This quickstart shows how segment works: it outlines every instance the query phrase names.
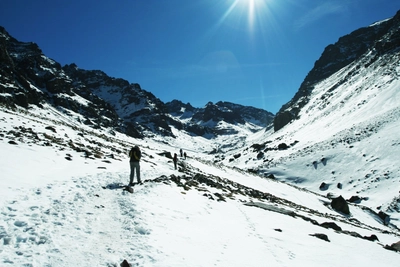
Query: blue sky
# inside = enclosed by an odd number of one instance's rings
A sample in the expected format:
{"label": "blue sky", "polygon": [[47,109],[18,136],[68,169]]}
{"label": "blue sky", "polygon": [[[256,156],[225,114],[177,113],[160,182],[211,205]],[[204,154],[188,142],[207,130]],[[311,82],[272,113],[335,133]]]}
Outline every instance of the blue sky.
{"label": "blue sky", "polygon": [[139,83],[143,89],[149,91],[165,102],[177,99],[201,108],[208,102],[226,101],[265,109],[274,113],[294,96],[303,80],[327,45],[334,43],[342,36],[380,20],[394,16],[400,8],[400,0],[211,0],[52,0],[0,0],[0,24],[14,37],[20,41],[37,43],[45,55],[64,65],[74,63],[80,68],[90,70],[101,70],[110,76],[125,79],[132,83]]}

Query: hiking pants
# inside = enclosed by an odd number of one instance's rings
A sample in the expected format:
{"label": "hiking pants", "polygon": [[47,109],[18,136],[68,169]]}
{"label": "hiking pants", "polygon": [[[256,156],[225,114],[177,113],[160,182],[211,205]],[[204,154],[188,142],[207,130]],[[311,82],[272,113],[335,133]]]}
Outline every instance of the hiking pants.
{"label": "hiking pants", "polygon": [[136,175],[138,183],[142,182],[141,181],[140,174],[140,165],[138,161],[131,161],[130,164],[130,171],[131,169],[130,176],[130,184],[133,183],[134,177],[136,171]]}

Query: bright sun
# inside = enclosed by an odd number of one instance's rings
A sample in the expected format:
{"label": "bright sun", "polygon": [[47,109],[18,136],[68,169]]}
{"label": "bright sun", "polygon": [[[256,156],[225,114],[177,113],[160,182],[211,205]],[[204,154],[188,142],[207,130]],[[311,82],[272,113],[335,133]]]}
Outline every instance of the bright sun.
{"label": "bright sun", "polygon": [[247,24],[250,30],[254,30],[256,24],[259,19],[265,16],[268,11],[267,3],[270,0],[227,0],[228,8],[219,22],[225,21],[229,17],[234,20],[238,23],[243,23],[243,20],[247,20]]}

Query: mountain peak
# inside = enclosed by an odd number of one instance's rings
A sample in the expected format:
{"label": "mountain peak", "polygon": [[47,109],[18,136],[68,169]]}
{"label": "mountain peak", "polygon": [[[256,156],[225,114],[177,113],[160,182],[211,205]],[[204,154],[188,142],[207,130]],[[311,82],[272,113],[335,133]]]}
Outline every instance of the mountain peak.
{"label": "mountain peak", "polygon": [[[326,47],[321,56],[315,63],[313,68],[308,74],[302,83],[298,91],[293,98],[280,109],[274,120],[274,128],[276,132],[290,122],[298,118],[300,111],[308,102],[316,84],[331,76],[345,67],[355,62],[361,62],[363,58],[370,57],[371,53],[374,54],[369,64],[386,54],[390,54],[399,48],[400,44],[399,32],[400,22],[399,17],[400,12],[397,12],[396,16],[392,18],[370,26],[358,29],[349,34],[339,38],[337,42]],[[359,68],[367,67],[368,65],[360,65]],[[344,81],[339,81],[337,87],[339,84]]]}

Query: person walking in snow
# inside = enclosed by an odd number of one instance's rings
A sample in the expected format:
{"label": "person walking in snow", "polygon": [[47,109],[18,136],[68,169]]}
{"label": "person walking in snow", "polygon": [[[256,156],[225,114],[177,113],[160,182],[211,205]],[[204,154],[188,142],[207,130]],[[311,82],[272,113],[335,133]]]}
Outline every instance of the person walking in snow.
{"label": "person walking in snow", "polygon": [[180,149],[180,156],[183,157],[183,151],[184,150]]}
{"label": "person walking in snow", "polygon": [[173,160],[174,164],[175,171],[177,168],[177,162],[178,160],[177,155],[175,152]]}
{"label": "person walking in snow", "polygon": [[129,153],[130,161],[130,180],[129,185],[132,186],[135,174],[136,172],[136,175],[138,183],[141,183],[140,170],[140,166],[141,152],[139,147],[138,146],[134,146],[130,151]]}

